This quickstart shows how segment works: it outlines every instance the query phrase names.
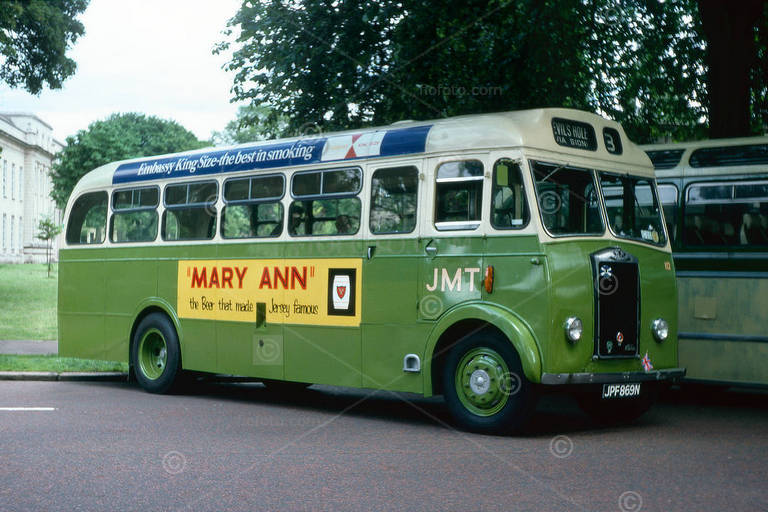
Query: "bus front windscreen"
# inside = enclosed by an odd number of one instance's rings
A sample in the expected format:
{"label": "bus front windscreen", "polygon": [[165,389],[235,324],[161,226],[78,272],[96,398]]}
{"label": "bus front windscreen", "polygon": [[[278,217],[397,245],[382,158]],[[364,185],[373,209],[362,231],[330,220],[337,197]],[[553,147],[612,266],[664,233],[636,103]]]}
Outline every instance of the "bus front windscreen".
{"label": "bus front windscreen", "polygon": [[547,231],[554,236],[579,235],[600,235],[604,233],[604,229],[596,187],[592,170],[534,161],[531,164],[542,221]]}
{"label": "bus front windscreen", "polygon": [[659,204],[654,183],[651,179],[626,175],[621,175],[600,171],[598,175],[611,230],[616,236],[658,245],[665,245],[666,239]]}

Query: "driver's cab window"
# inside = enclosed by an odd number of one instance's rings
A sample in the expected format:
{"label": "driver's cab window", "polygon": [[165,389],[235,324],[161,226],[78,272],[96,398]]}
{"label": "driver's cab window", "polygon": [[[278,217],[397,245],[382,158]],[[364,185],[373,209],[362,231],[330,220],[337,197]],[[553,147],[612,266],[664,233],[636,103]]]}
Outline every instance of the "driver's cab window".
{"label": "driver's cab window", "polygon": [[519,164],[509,159],[499,159],[494,165],[493,172],[493,182],[491,200],[491,223],[495,229],[518,229],[524,227],[529,222],[529,213],[525,197],[525,191],[522,179],[522,174]]}
{"label": "driver's cab window", "polygon": [[482,189],[484,176],[483,163],[477,160],[460,160],[441,163],[436,172],[436,198],[434,223],[437,230],[458,230],[475,229],[480,225],[482,208]]}

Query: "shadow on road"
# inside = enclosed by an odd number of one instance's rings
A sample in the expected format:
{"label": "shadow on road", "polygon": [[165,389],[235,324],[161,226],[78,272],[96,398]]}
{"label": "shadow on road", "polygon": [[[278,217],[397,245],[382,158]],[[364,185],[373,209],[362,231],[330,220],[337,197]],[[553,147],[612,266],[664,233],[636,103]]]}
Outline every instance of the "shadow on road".
{"label": "shadow on road", "polygon": [[[301,391],[283,392],[270,389],[257,382],[240,383],[207,381],[199,381],[185,387],[180,394],[191,397],[211,397],[217,400],[243,403],[272,405],[296,410],[348,415],[353,417],[375,419],[400,424],[436,426],[453,429],[451,417],[441,397],[425,398],[416,394],[315,385]],[[568,395],[547,394],[541,395],[536,412],[523,436],[537,437],[576,433],[584,431],[647,429],[668,423],[671,408],[689,418],[696,418],[696,414],[709,415],[737,414],[762,415],[768,413],[768,393],[761,390],[729,389],[686,385],[665,390],[660,394],[658,404],[633,424],[605,427],[594,422],[580,410],[574,399]],[[142,392],[135,383],[122,385]]]}

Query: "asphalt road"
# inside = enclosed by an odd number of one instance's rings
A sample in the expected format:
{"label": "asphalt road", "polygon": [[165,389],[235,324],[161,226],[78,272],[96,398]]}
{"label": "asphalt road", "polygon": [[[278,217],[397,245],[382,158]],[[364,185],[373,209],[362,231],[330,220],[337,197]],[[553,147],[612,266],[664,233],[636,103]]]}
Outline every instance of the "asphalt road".
{"label": "asphalt road", "polygon": [[0,383],[0,511],[67,510],[460,510],[649,511],[768,510],[768,395],[736,393],[671,394],[633,426],[597,428],[567,399],[546,397],[531,426],[536,432],[519,437],[493,437],[458,432],[447,426],[447,411],[441,400],[316,386],[295,397],[281,397],[258,384],[200,385],[192,395],[152,396],[127,383],[33,382],[4,381]]}

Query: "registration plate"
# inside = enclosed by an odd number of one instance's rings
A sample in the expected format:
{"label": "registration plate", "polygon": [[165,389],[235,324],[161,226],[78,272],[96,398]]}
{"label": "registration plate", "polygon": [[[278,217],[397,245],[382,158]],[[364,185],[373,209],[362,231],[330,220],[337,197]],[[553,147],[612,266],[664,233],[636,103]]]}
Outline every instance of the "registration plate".
{"label": "registration plate", "polygon": [[602,391],[602,398],[607,399],[640,397],[641,383],[627,383],[625,384],[604,384]]}

